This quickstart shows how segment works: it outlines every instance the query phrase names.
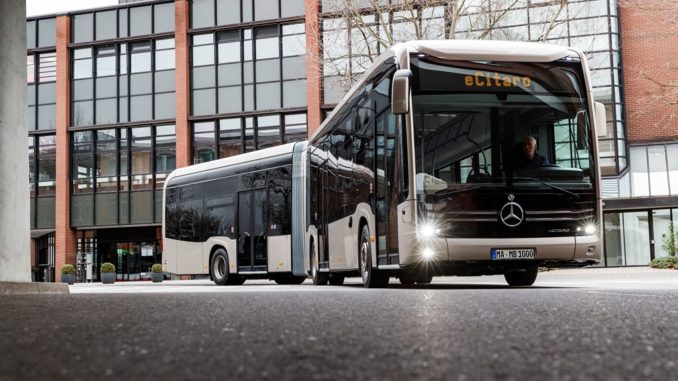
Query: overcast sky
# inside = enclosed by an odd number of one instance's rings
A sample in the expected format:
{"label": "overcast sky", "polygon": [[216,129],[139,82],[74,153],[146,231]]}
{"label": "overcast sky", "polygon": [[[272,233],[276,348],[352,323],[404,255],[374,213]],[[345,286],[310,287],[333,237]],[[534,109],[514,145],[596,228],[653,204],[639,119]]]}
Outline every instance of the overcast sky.
{"label": "overcast sky", "polygon": [[76,10],[96,8],[118,4],[118,0],[26,0],[26,16],[28,17],[67,12]]}

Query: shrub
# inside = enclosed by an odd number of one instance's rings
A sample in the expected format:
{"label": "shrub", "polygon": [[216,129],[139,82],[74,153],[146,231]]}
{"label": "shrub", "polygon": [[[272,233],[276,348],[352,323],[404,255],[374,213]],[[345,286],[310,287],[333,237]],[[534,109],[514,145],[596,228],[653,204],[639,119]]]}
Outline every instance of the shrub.
{"label": "shrub", "polygon": [[102,264],[100,270],[103,273],[114,273],[116,270],[115,266],[111,263],[110,262],[106,262]]}
{"label": "shrub", "polygon": [[69,264],[65,264],[62,268],[61,270],[61,274],[75,274],[76,272],[75,268],[73,265]]}
{"label": "shrub", "polygon": [[151,268],[151,272],[156,273],[162,273],[163,271],[162,265],[158,263],[154,264],[153,264]]}
{"label": "shrub", "polygon": [[666,269],[673,269],[678,268],[678,257],[672,256],[667,257],[655,258],[650,264],[651,268]]}

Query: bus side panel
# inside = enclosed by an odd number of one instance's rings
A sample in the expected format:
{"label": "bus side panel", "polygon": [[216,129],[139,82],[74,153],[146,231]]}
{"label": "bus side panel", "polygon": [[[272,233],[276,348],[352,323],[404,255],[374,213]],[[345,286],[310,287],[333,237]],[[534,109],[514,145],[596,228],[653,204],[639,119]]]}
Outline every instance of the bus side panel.
{"label": "bus side panel", "polygon": [[277,272],[292,272],[292,266],[291,235],[280,235],[278,236],[269,236],[267,240],[268,248],[268,273]]}
{"label": "bus side panel", "polygon": [[414,200],[407,200],[397,206],[398,225],[399,249],[399,264],[402,265],[414,263],[418,260],[416,249],[417,240],[415,218],[416,204]]}
{"label": "bus side panel", "polygon": [[346,241],[351,239],[353,232],[353,228],[349,226],[349,220],[353,221],[353,216],[348,216],[328,224],[328,238],[330,269],[335,270],[344,270],[348,268],[347,259],[349,256],[350,246],[346,245]]}
{"label": "bus side panel", "polygon": [[204,274],[202,257],[203,255],[202,251],[203,242],[176,241],[177,262],[177,274]]}
{"label": "bus side panel", "polygon": [[178,274],[177,267],[177,258],[176,245],[177,241],[170,238],[164,237],[163,244],[163,251],[162,255],[163,257],[163,265],[164,271],[174,274]]}
{"label": "bus side panel", "polygon": [[229,273],[237,273],[237,240],[222,236],[215,237],[210,237],[203,245],[203,266],[205,275],[209,273],[210,259],[210,255],[215,246],[221,246],[226,250],[229,262]]}
{"label": "bus side panel", "polygon": [[355,228],[353,249],[349,251],[353,253],[350,257],[350,262],[351,268],[358,268],[359,264],[358,259],[358,248],[359,236],[361,233],[359,224],[361,219],[365,220],[369,229],[371,238],[372,262],[376,268],[377,260],[376,255],[377,249],[375,236],[377,236],[376,229],[376,219],[370,205],[366,203],[361,203],[357,205],[354,215],[354,227]]}

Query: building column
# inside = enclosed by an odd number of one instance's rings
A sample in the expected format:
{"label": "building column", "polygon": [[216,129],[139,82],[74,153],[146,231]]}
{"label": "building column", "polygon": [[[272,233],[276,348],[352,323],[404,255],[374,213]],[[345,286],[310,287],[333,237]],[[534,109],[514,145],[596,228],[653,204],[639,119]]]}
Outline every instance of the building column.
{"label": "building column", "polygon": [[25,0],[6,2],[0,2],[0,81],[2,88],[0,95],[0,175],[2,182],[0,189],[0,282],[31,282],[30,247],[30,215],[27,143],[28,130],[26,116],[26,20],[25,16],[26,8]]}
{"label": "building column", "polygon": [[56,187],[55,210],[55,280],[60,281],[61,268],[66,264],[76,265],[76,231],[70,227],[70,189],[71,185],[70,176],[70,149],[68,128],[70,124],[70,90],[68,45],[70,38],[70,16],[57,16],[56,25],[56,52],[57,68],[56,95],[57,99],[56,110]]}
{"label": "building column", "polygon": [[321,67],[320,35],[319,14],[319,1],[315,0],[305,0],[306,40],[307,91],[307,129],[309,138],[313,134],[320,125],[322,121],[322,113],[320,108],[321,102]]}
{"label": "building column", "polygon": [[176,164],[177,168],[184,167],[191,164],[191,140],[190,127],[188,120],[190,107],[189,86],[189,50],[190,46],[188,33],[189,15],[189,2],[186,0],[175,0],[175,62],[176,98]]}

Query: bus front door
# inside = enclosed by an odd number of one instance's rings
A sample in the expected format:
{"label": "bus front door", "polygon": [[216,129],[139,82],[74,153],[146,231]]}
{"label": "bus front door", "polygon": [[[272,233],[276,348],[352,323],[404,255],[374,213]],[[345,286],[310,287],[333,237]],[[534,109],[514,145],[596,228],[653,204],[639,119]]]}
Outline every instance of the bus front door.
{"label": "bus front door", "polygon": [[267,202],[266,189],[259,189],[250,191],[240,192],[238,196],[238,272],[258,272],[267,271],[267,232],[266,225],[267,217],[266,208]]}

